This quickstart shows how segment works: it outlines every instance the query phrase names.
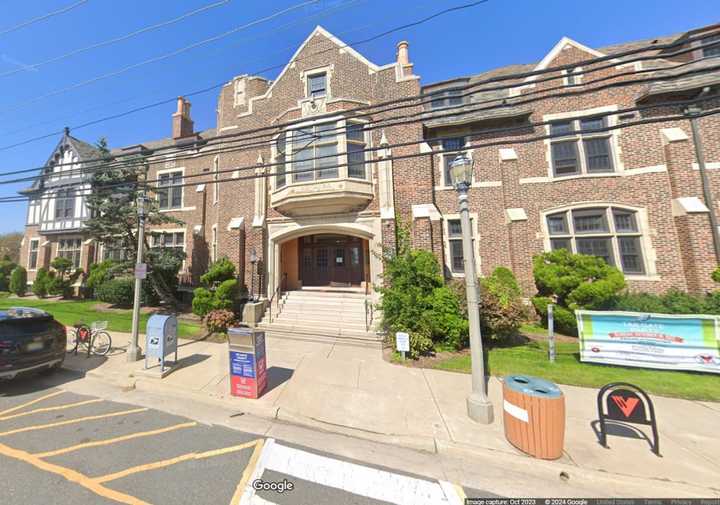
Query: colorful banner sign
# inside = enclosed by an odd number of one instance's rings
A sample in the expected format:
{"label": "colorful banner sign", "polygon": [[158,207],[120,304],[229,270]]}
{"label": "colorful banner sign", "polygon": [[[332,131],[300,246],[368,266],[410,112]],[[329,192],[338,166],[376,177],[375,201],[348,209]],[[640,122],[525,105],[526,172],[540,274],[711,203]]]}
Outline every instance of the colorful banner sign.
{"label": "colorful banner sign", "polygon": [[580,361],[652,368],[720,373],[720,317],[704,315],[677,315],[624,312],[576,310],[580,343]]}

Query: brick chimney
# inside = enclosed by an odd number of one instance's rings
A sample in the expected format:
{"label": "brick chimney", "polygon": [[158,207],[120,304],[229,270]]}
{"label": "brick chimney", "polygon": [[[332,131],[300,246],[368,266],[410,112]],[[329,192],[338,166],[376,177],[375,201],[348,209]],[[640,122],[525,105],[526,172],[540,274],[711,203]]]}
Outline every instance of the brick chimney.
{"label": "brick chimney", "polygon": [[396,59],[401,71],[402,76],[408,76],[413,74],[413,65],[409,59],[409,51],[408,49],[409,45],[407,41],[402,41],[397,44],[397,52]]}
{"label": "brick chimney", "polygon": [[191,103],[181,96],[177,100],[177,111],[172,116],[172,135],[173,139],[179,139],[193,135],[194,124],[190,116],[190,111]]}

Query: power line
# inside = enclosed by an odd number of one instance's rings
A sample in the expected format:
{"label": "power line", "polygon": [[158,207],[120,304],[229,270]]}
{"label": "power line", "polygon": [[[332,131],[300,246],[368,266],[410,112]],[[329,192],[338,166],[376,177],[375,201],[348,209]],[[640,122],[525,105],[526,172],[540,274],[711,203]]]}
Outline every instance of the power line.
{"label": "power line", "polygon": [[[431,15],[414,22],[403,25],[386,31],[372,37],[349,44],[345,44],[340,48],[352,47],[373,41],[389,34],[422,24],[445,14],[456,11],[473,7],[487,2],[489,0],[479,0],[475,2],[442,10]],[[174,102],[177,97],[173,97],[127,111],[84,123],[80,125],[73,126],[71,129],[76,130],[102,122],[118,118]],[[50,137],[58,133],[51,133],[6,146],[0,147],[0,151],[23,145]],[[184,96],[188,97],[206,93],[222,87],[228,81],[224,81],[205,88],[184,94]],[[287,63],[264,68],[253,73],[258,74],[284,67]],[[335,50],[335,48],[331,48],[308,56],[309,57]],[[297,58],[293,61],[300,61],[305,58]]]}
{"label": "power line", "polygon": [[[613,82],[599,86],[589,87],[589,85],[632,75],[653,72],[653,68],[621,74],[616,74],[585,82],[580,86],[560,86],[523,94],[513,99],[512,103],[505,104],[505,99],[497,98],[476,102],[470,108],[465,104],[444,108],[437,112],[425,110],[399,117],[389,117],[364,124],[364,130],[371,130],[396,126],[403,124],[411,124],[419,121],[449,117],[456,117],[477,112],[482,112],[514,106],[527,105],[539,101],[597,92],[607,89],[663,80],[674,79],[681,76],[720,69],[720,65],[692,71],[666,76]],[[256,130],[273,129],[271,133],[228,141],[224,141],[217,137],[209,139],[203,147],[213,146],[211,143],[220,145],[216,151],[206,151],[202,154],[208,155],[224,152],[238,152],[265,146],[273,142],[269,139],[280,124],[272,127],[263,127]],[[192,145],[185,147],[168,146],[156,149],[147,154],[147,160],[152,164],[151,155],[160,156],[157,152],[172,149],[176,151],[197,150],[198,146]],[[52,173],[7,181],[0,181],[1,184],[34,180],[38,177],[53,177]],[[242,146],[228,145],[228,143],[255,139],[262,138],[266,140]],[[0,176],[32,172],[46,167],[36,167],[31,169],[0,173]],[[95,170],[89,167],[83,167],[65,171],[78,174]],[[324,133],[341,133],[344,127],[336,127]],[[116,156],[112,164],[116,166],[122,166],[121,156]],[[248,132],[225,135],[227,137],[245,136]],[[54,165],[58,167],[73,165],[77,163],[63,163]],[[691,63],[681,63],[671,68],[674,69],[688,65]],[[101,157],[83,162],[104,161]],[[560,79],[564,76],[557,76],[546,80]],[[487,103],[496,103],[486,107],[480,107]],[[420,117],[418,120],[408,120],[412,117]],[[184,159],[184,156],[175,156],[175,159]],[[548,92],[562,90],[552,95]],[[346,119],[357,119],[357,115]],[[633,108],[626,111],[641,110]],[[533,98],[535,94],[542,95]],[[421,117],[430,114],[430,117]],[[111,167],[105,164],[106,169]],[[658,107],[653,105],[648,108]]]}
{"label": "power line", "polygon": [[10,70],[0,73],[0,77],[5,77],[19,73],[29,69],[35,70],[50,63],[54,63],[91,50],[121,42],[142,34],[177,23],[188,18],[226,4],[231,0],[221,0],[191,11],[174,18],[130,32],[124,35],[112,38],[70,51],[61,55],[57,56],[32,64],[24,65],[20,68]]}
{"label": "power line", "polygon": [[0,31],[0,36],[8,34],[49,18],[65,13],[88,2],[88,0],[80,0],[80,1],[57,10],[25,21],[18,24],[12,27]]}
{"label": "power line", "polygon": [[321,0],[308,0],[276,12],[271,15],[260,18],[209,38],[207,38],[165,54],[123,67],[117,70],[91,78],[57,90],[40,95],[19,103],[12,107],[0,110],[0,114],[2,114],[20,109],[48,98],[62,94],[108,78],[117,76],[129,71],[152,63],[156,63],[173,57],[209,43],[217,41],[251,27],[273,19],[292,11],[305,6],[316,3]]}
{"label": "power line", "polygon": [[[253,179],[261,177],[275,177],[279,174],[268,169],[293,163],[287,161],[231,167],[216,172],[184,175],[182,180],[207,177],[211,179],[173,185],[170,187],[185,187],[208,183],[225,182]],[[397,156],[388,156],[391,161],[443,154],[464,152],[468,149],[480,149],[497,146],[541,141],[568,137],[567,134],[550,134],[513,140],[505,139],[472,145],[455,150],[423,152]],[[573,135],[580,135],[588,133],[595,134],[642,125],[688,119],[685,115],[675,115],[645,119],[597,128],[573,131]],[[679,107],[717,99],[720,95],[714,95],[694,99],[622,109],[591,116],[595,118],[627,114],[627,113],[659,108]],[[466,137],[485,136],[492,134],[505,134],[526,131],[530,128],[548,125],[553,121],[539,122],[504,128],[476,130],[465,134]],[[99,186],[104,189],[110,189],[114,187],[126,187],[130,185],[140,185],[156,191],[168,188],[147,186],[151,183],[158,183],[161,179],[152,179],[139,182],[125,182]],[[428,140],[422,140],[382,145],[355,152],[372,152],[420,144]],[[226,179],[213,180],[216,174],[254,170],[265,168],[266,173],[247,176],[236,176]],[[54,199],[55,195],[36,198],[17,196],[0,197],[0,203],[24,201],[30,199],[36,201]],[[311,157],[303,160],[304,162],[343,156],[349,154],[345,152],[328,155]],[[286,176],[297,173],[308,173],[318,171],[317,167],[305,169],[283,171]],[[350,162],[322,165],[323,170],[349,166]],[[720,113],[720,107],[700,113],[699,117],[711,116]],[[78,187],[76,182],[70,184],[53,186],[52,190],[60,190]],[[145,164],[145,160],[139,158],[131,162],[126,162],[126,166]],[[456,137],[439,137],[431,140],[435,142]],[[378,160],[365,160],[366,165]],[[81,191],[93,191],[89,189]]]}

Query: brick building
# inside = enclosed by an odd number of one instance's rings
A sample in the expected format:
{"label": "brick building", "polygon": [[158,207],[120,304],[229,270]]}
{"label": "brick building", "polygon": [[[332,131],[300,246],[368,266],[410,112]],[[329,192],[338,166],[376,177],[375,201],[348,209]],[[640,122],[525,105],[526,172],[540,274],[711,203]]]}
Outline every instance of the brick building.
{"label": "brick building", "polygon": [[[152,246],[184,248],[186,275],[196,280],[211,261],[225,255],[238,265],[243,283],[269,298],[280,284],[289,291],[308,286],[369,286],[382,280],[381,248],[394,246],[397,220],[410,225],[414,245],[432,250],[443,263],[447,277],[463,276],[456,193],[450,184],[446,167],[460,151],[474,159],[474,178],[469,194],[477,265],[484,275],[501,265],[512,268],[528,293],[532,292],[532,255],[558,247],[601,256],[624,271],[631,289],[658,292],[673,287],[696,292],[714,288],[709,274],[717,265],[709,213],[719,211],[705,200],[689,122],[676,102],[715,93],[720,80],[717,64],[720,47],[698,48],[719,38],[695,39],[719,28],[712,26],[682,34],[594,49],[564,37],[539,63],[504,67],[472,76],[423,86],[411,62],[407,42],[398,43],[396,62],[377,66],[319,26],[309,35],[274,81],[251,75],[236,76],[220,90],[215,129],[195,132],[188,101],[179,97],[170,138],[113,150],[117,156],[130,149],[150,151],[149,179],[164,188],[157,196],[161,208],[185,223],[152,230]],[[59,254],[69,257],[80,267],[116,253],[83,237],[82,222],[87,216],[82,197],[66,189],[68,183],[87,184],[86,176],[63,177],[62,170],[76,168],[97,155],[94,148],[66,133],[49,159],[44,177],[22,193],[30,198],[26,231],[21,253],[32,281],[35,270]],[[713,115],[698,119],[713,201],[720,199],[720,123]],[[660,47],[676,42],[677,46],[640,54],[653,56],[634,63],[627,51],[654,44]],[[502,78],[555,67],[564,67],[548,74]],[[702,103],[705,110],[719,106],[716,100]],[[669,116],[675,119],[653,123],[646,120]],[[431,97],[422,101],[411,99],[422,93]],[[378,105],[400,99],[399,106]]]}

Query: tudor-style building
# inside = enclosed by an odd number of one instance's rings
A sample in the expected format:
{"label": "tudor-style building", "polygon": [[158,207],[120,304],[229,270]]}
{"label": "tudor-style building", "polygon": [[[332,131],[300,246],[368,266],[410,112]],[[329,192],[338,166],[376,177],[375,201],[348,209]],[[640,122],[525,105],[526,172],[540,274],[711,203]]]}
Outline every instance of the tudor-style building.
{"label": "tudor-style building", "polygon": [[[434,251],[449,278],[464,276],[456,194],[449,181],[448,164],[461,151],[474,159],[474,179],[469,192],[476,260],[483,276],[498,266],[512,267],[527,294],[533,293],[532,256],[542,251],[563,247],[576,252],[601,256],[624,271],[631,289],[659,292],[672,287],[699,292],[715,287],[709,275],[716,265],[709,215],[719,209],[706,206],[688,119],[645,123],[655,117],[682,116],[683,108],[669,103],[715,93],[720,82],[717,47],[698,48],[699,41],[686,39],[720,29],[713,26],[678,35],[594,49],[564,37],[539,63],[499,68],[476,75],[423,86],[410,60],[408,42],[398,43],[396,60],[386,65],[375,64],[319,26],[309,35],[274,81],[251,75],[236,76],[222,88],[218,99],[216,128],[195,133],[188,102],[181,97],[172,119],[172,138],[139,144],[153,154],[148,177],[164,189],[157,194],[161,210],[180,218],[186,225],[153,230],[153,245],[185,250],[187,276],[196,280],[210,262],[224,255],[239,265],[243,283],[272,300],[280,286],[285,292],[311,287],[354,287],[361,298],[382,280],[381,250],[394,247],[397,219],[411,226],[413,244]],[[22,254],[29,266],[44,265],[56,254],[67,254],[67,240],[77,237],[84,255],[102,257],[104,249],[82,241],[82,201],[68,212],[64,196],[52,191],[52,176],[36,183],[26,195],[57,194],[56,203],[40,208],[32,200]],[[715,115],[699,118],[712,194],[720,199],[720,129]],[[91,147],[66,134],[52,157],[63,156],[81,163]],[[653,59],[629,63],[628,49],[679,42],[677,47],[652,52]],[[463,93],[463,86],[553,67],[565,67],[552,74],[496,81]],[[355,109],[405,99],[401,108],[380,107],[358,114]],[[430,100],[409,100],[421,93],[430,94]],[[702,104],[706,110],[718,106],[717,100]],[[601,63],[586,63],[596,57],[607,57]]]}

